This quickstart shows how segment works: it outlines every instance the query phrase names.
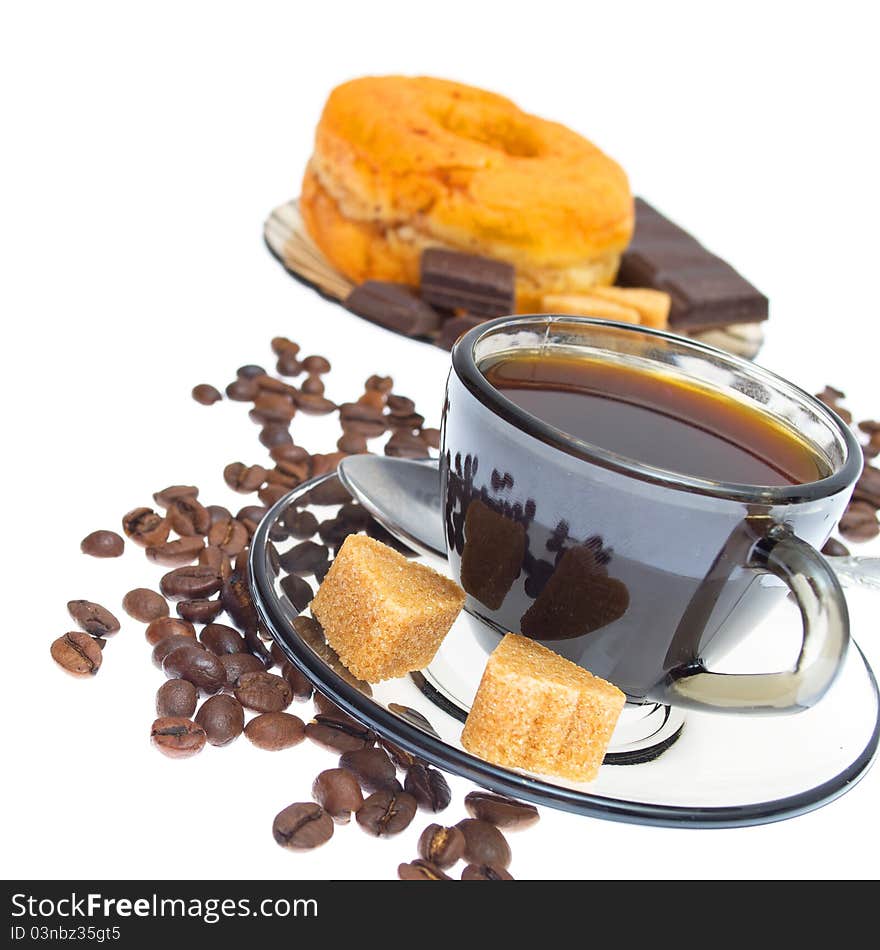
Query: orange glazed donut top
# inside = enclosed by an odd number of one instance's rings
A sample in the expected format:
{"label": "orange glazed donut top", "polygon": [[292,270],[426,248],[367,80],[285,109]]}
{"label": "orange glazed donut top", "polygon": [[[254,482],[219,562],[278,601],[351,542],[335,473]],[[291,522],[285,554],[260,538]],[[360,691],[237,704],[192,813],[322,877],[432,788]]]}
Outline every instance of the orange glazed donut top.
{"label": "orange glazed donut top", "polygon": [[633,201],[626,175],[620,166],[586,139],[562,125],[523,112],[507,98],[472,87],[433,78],[388,76],[353,79],[332,91],[316,131],[315,151],[306,176],[311,191],[325,192],[345,220],[382,231],[413,228],[418,243],[438,243],[499,258],[526,269],[566,268],[618,254],[628,244],[634,224]]}

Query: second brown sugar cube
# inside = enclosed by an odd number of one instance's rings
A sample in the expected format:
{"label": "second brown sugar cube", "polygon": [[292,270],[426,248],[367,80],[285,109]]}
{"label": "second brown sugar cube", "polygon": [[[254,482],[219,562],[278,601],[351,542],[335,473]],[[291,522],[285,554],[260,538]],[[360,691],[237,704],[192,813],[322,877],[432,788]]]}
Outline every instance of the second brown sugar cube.
{"label": "second brown sugar cube", "polygon": [[464,604],[464,593],[457,584],[428,567],[410,561],[389,547],[365,535],[349,535],[343,544],[311,604],[312,614],[322,625],[328,642],[337,652],[345,666],[357,677],[373,683],[425,668],[430,663]]}

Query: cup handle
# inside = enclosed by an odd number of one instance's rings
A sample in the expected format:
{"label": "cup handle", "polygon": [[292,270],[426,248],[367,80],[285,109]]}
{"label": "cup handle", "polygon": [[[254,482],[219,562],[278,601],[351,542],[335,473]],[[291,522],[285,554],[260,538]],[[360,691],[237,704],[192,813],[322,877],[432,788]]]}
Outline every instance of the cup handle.
{"label": "cup handle", "polygon": [[833,681],[844,659],[849,641],[849,616],[844,594],[834,571],[817,550],[796,536],[785,525],[776,525],[753,546],[748,566],[774,574],[784,581],[797,601],[803,619],[803,643],[794,669],[782,672],[750,674],[726,674],[709,671],[698,663],[673,672],[664,689],[670,704],[708,710],[765,713],[790,713],[811,707],[822,697]]}

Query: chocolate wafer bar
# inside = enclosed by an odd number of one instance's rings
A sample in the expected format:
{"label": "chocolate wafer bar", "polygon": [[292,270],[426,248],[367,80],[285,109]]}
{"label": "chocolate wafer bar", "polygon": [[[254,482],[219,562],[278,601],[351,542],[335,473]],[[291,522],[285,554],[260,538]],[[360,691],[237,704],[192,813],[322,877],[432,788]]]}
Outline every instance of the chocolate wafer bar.
{"label": "chocolate wafer bar", "polygon": [[440,327],[441,318],[435,310],[412,293],[406,285],[372,280],[363,283],[353,289],[343,302],[346,309],[388,329],[410,336],[428,336]]}
{"label": "chocolate wafer bar", "polygon": [[692,236],[664,216],[641,198],[636,198],[636,229],[632,241],[622,257],[617,283],[622,286],[653,288],[667,292],[671,298],[669,321],[672,330],[688,331],[740,323],[751,323],[768,319],[768,299],[726,262],[708,250]]}
{"label": "chocolate wafer bar", "polygon": [[474,316],[495,317],[514,313],[514,269],[512,265],[493,259],[435,248],[430,248],[421,255],[420,293],[426,302],[435,306],[452,310],[462,310]]}

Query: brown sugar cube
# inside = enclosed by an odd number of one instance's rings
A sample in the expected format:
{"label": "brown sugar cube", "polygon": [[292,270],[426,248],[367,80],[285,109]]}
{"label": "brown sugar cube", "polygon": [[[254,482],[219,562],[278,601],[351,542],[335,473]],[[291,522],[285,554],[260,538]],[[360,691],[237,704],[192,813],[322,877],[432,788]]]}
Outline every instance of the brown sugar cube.
{"label": "brown sugar cube", "polygon": [[464,528],[465,540],[461,563],[461,582],[466,592],[491,609],[498,609],[520,573],[526,549],[526,534],[524,526],[495,511],[477,498],[468,505]]}
{"label": "brown sugar cube", "polygon": [[452,581],[428,567],[412,562],[391,548],[365,535],[348,535],[311,604],[311,612],[323,627],[328,642],[336,650],[345,666],[358,678],[375,683],[421,669],[429,664],[464,604],[464,591]]}
{"label": "brown sugar cube", "polygon": [[626,696],[616,687],[528,638],[508,633],[490,656],[461,737],[465,749],[488,762],[578,781],[589,781],[596,778]]}

